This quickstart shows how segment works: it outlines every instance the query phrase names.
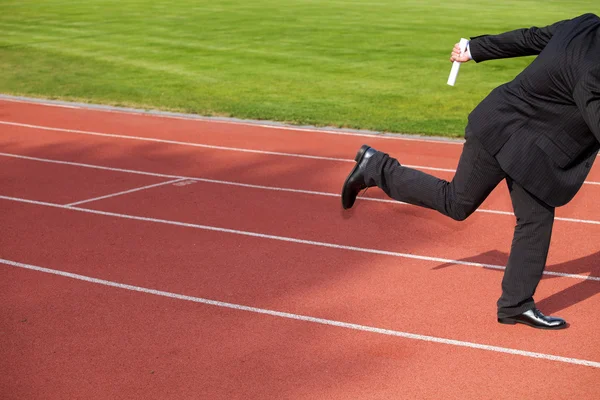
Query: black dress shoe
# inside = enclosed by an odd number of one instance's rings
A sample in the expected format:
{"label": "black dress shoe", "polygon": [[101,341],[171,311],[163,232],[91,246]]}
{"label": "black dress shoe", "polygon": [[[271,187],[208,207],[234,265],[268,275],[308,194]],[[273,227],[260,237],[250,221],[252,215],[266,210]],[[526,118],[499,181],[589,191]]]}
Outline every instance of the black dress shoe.
{"label": "black dress shoe", "polygon": [[512,317],[498,318],[498,323],[511,324],[521,323],[535,328],[544,329],[563,329],[567,327],[566,321],[560,318],[547,316],[541,313],[537,308],[533,308],[524,312],[524,313]]}
{"label": "black dress shoe", "polygon": [[341,196],[343,209],[348,209],[352,207],[360,191],[368,187],[364,178],[365,169],[369,158],[376,153],[376,150],[366,145],[363,145],[356,154],[355,158],[356,164],[348,176],[344,183]]}

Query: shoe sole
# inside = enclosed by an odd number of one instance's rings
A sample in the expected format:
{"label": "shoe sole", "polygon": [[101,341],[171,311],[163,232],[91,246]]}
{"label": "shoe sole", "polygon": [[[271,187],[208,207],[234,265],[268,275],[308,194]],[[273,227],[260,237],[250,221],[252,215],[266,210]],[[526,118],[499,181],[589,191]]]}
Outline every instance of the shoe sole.
{"label": "shoe sole", "polygon": [[364,145],[363,145],[359,150],[356,155],[355,158],[356,163],[358,164],[362,159],[367,150],[371,147]]}
{"label": "shoe sole", "polygon": [[357,153],[354,160],[355,160],[356,164],[355,165],[347,177],[345,181],[343,186],[341,198],[342,200],[342,206],[344,209],[348,209],[352,207],[354,205],[354,201],[349,207],[345,207],[343,203],[345,189],[346,189],[351,176],[355,173],[358,167],[360,162],[363,158],[366,151],[371,147],[369,147],[365,145],[361,147],[361,148]]}
{"label": "shoe sole", "polygon": [[568,324],[559,325],[554,327],[547,327],[535,325],[524,321],[519,321],[511,319],[506,318],[504,319],[498,318],[498,323],[510,325],[522,324],[525,325],[538,329],[551,330],[558,330],[567,328]]}
{"label": "shoe sole", "polygon": [[356,171],[358,167],[358,164],[356,164],[346,179],[344,183],[341,197],[342,201],[342,205],[343,209],[347,209],[351,208],[354,204],[354,202],[347,207],[344,205],[344,201],[343,200],[346,196],[345,197],[345,193],[347,189],[350,178]]}

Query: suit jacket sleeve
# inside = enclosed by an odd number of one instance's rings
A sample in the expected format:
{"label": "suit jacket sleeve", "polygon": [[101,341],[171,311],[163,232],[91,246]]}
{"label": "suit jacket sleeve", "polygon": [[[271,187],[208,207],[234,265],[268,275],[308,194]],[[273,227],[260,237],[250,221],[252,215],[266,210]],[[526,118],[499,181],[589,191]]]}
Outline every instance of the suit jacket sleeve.
{"label": "suit jacket sleeve", "polygon": [[535,27],[519,29],[496,35],[486,35],[473,37],[469,43],[471,55],[474,61],[479,62],[489,60],[534,55],[539,54],[544,48],[557,30],[569,20],[564,20],[542,28]]}
{"label": "suit jacket sleeve", "polygon": [[576,103],[587,125],[594,135],[596,140],[600,142],[600,65],[591,68],[587,73],[584,74],[576,85],[573,95]]}

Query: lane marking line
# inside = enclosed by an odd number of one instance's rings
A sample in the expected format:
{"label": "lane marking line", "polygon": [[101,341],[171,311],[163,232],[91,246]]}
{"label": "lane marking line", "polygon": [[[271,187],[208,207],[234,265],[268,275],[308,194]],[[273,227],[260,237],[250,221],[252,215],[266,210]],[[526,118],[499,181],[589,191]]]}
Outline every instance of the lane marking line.
{"label": "lane marking line", "polygon": [[[348,159],[300,154],[279,152],[239,148],[204,144],[163,139],[152,138],[115,134],[69,129],[49,127],[45,126],[26,124],[4,121],[0,121],[0,124],[25,128],[59,132],[63,132],[86,135],[131,140],[169,144],[217,150],[238,152],[265,155],[271,155],[306,159],[310,159],[339,162],[354,163],[354,159]],[[403,164],[406,167],[415,169],[433,171],[454,173],[456,170],[452,169]],[[600,182],[588,181],[584,181],[584,184],[596,185],[600,185]]]}
{"label": "lane marking line", "polygon": [[100,285],[174,299],[193,302],[207,305],[272,316],[282,318],[307,322],[378,334],[447,345],[521,356],[595,368],[600,368],[600,362],[515,349],[439,337],[424,335],[345,322],[261,308],[180,294],[153,289],[105,280],[68,272],[13,261],[0,258],[0,263],[12,267],[36,271]]}
{"label": "lane marking line", "polygon": [[134,109],[130,109],[101,105],[95,105],[63,102],[57,103],[52,103],[51,100],[45,100],[26,98],[16,98],[5,95],[0,95],[0,100],[10,102],[51,107],[86,110],[91,111],[139,116],[146,116],[179,120],[192,121],[263,128],[304,132],[328,134],[346,136],[366,137],[377,139],[384,139],[455,145],[462,145],[464,140],[451,138],[421,137],[408,137],[410,134],[375,132],[371,133],[365,132],[354,132],[342,130],[309,128],[298,126],[286,126],[274,121],[270,124],[258,121],[239,120],[239,121],[225,119],[217,117],[207,117],[199,115],[195,115],[167,112],[155,110],[149,111]]}
{"label": "lane marking line", "polygon": [[[0,152],[0,156],[49,163],[102,170],[165,178],[173,178],[187,180],[192,180],[209,183],[226,185],[249,188],[265,190],[286,192],[331,197],[340,197],[339,193],[335,193],[285,188],[226,181],[186,176],[182,176],[142,171],[102,166],[98,165],[73,162],[49,159]],[[600,221],[560,217],[555,217],[556,221],[579,223],[596,225],[600,225]],[[400,202],[395,200],[365,197],[359,197],[360,200],[370,201],[402,205],[408,205],[408,203]],[[479,208],[475,212],[510,216],[514,217],[514,213],[505,211],[484,209]]]}
{"label": "lane marking line", "polygon": [[[299,244],[343,250],[411,259],[447,264],[452,264],[499,270],[505,270],[505,266],[436,257],[416,255],[413,254],[336,244],[261,233],[212,226],[146,217],[75,207],[70,207],[58,204],[25,199],[0,195],[0,200],[4,200],[81,212],[86,213],[132,220],[164,224],[168,225],[192,228],[203,230],[278,241]],[[549,271],[543,271],[544,275],[585,280],[596,281],[600,282],[600,277]]]}
{"label": "lane marking line", "polygon": [[[4,121],[0,121],[0,124],[25,128],[43,130],[57,132],[62,132],[85,135],[105,137],[130,140],[151,142],[209,149],[265,155],[271,155],[307,159],[351,163],[356,162],[352,159],[348,159],[300,154],[249,149],[220,146],[180,141],[176,141],[165,139],[149,138],[134,136],[78,130],[58,128],[36,125],[17,123]],[[415,169],[433,171],[454,173],[456,169],[452,169],[402,164],[407,167]],[[590,182],[586,181],[587,184],[600,185],[600,182]]]}
{"label": "lane marking line", "polygon": [[4,121],[0,121],[0,124],[5,125],[41,130],[79,134],[85,135],[106,137],[131,140],[144,141],[168,144],[172,144],[186,146],[212,149],[219,150],[232,151],[257,154],[282,156],[300,158],[315,159],[328,161],[349,162],[354,162],[354,160],[337,158],[288,153],[236,148],[188,142],[177,141],[165,139],[149,138],[125,135],[117,134],[112,134],[97,132],[69,129],[57,128],[44,126],[18,123]]}
{"label": "lane marking line", "polygon": [[172,184],[185,180],[185,178],[181,178],[172,180],[149,185],[128,190],[93,198],[67,204],[64,206],[70,207],[87,203],[93,202],[99,200],[110,198],[122,195],[136,192],[165,185]]}

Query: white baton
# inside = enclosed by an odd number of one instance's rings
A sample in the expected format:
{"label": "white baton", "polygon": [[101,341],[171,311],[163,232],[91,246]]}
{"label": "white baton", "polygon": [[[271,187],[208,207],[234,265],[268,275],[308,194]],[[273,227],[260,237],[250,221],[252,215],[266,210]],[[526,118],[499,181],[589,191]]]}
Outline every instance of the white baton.
{"label": "white baton", "polygon": [[[459,70],[461,62],[455,61],[454,60],[451,70],[447,83],[448,85],[453,86],[454,86]],[[459,44],[461,55],[466,51],[466,47],[468,43],[468,39],[462,38],[461,37]]]}

